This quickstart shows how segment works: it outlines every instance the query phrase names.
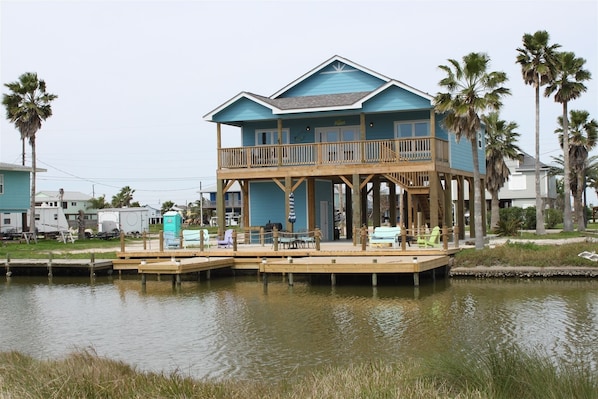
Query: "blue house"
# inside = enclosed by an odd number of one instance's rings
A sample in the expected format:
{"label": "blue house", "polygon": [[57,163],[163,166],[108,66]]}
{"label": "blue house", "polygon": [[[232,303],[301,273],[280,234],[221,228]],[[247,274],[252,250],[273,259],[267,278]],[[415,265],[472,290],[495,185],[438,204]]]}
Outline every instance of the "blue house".
{"label": "blue house", "polygon": [[[205,120],[216,124],[217,144],[217,215],[223,221],[225,209],[224,195],[236,181],[241,186],[243,226],[263,226],[269,222],[282,223],[286,230],[321,230],[323,240],[334,239],[335,185],[344,185],[344,203],[339,205],[345,213],[348,238],[368,221],[368,197],[372,198],[372,214],[375,227],[380,224],[380,184],[389,188],[390,220],[399,220],[408,227],[464,224],[463,202],[465,183],[473,187],[473,166],[470,143],[464,140],[459,142],[442,125],[442,116],[434,113],[433,96],[335,55],[269,97],[243,91],[204,116]],[[243,145],[232,148],[221,148],[222,125],[239,127]],[[478,145],[480,165],[485,165],[484,133],[480,132]],[[451,201],[453,179],[457,182],[457,209],[454,213]],[[289,222],[291,192],[294,196],[295,223]],[[397,207],[397,196],[402,195],[402,207]],[[480,170],[483,178],[486,170]]]}
{"label": "blue house", "polygon": [[[27,219],[26,215],[30,208],[30,179],[32,167],[4,163],[0,162],[0,212],[1,216],[0,223],[0,232],[4,233],[15,230],[27,224]],[[15,220],[18,216],[21,220]]]}

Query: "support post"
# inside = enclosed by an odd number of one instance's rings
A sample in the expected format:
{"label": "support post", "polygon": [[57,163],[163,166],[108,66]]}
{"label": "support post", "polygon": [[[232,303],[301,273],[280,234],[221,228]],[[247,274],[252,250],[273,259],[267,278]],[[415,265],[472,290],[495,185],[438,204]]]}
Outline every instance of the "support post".
{"label": "support post", "polygon": [[372,285],[373,287],[377,287],[377,273],[372,273]]}
{"label": "support post", "polygon": [[125,236],[124,231],[121,230],[120,235],[120,246],[121,252],[125,253]]}
{"label": "support post", "polygon": [[293,273],[288,273],[288,284],[289,286],[293,286],[294,284],[293,277]]}
{"label": "support post", "polygon": [[337,274],[333,273],[331,275],[331,286],[336,286],[336,275]]}
{"label": "support post", "polygon": [[146,275],[147,274],[143,273],[141,275],[141,282],[142,286],[145,286],[146,284]]}
{"label": "support post", "polygon": [[52,277],[53,276],[52,267],[53,254],[51,253],[49,254],[48,265],[48,277]]}
{"label": "support post", "polygon": [[90,267],[90,277],[94,277],[95,275],[94,269],[95,265],[95,253],[93,253],[91,254]]}
{"label": "support post", "polygon": [[419,285],[419,272],[414,272],[413,275],[414,285],[415,287],[419,287],[420,283]]}

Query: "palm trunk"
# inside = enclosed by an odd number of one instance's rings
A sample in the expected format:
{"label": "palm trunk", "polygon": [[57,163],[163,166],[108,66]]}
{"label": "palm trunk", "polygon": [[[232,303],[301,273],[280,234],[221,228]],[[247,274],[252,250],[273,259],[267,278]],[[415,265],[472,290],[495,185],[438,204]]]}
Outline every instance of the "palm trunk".
{"label": "palm trunk", "polygon": [[30,137],[30,141],[32,156],[32,175],[30,199],[30,213],[29,232],[36,232],[35,221],[35,204],[36,182],[36,154],[35,137],[35,133]]}
{"label": "palm trunk", "polygon": [[480,250],[484,248],[484,234],[482,212],[481,179],[479,169],[479,159],[477,145],[477,134],[474,134],[473,139],[471,141],[473,161],[474,194],[474,216],[475,246],[476,250]]}
{"label": "palm trunk", "polygon": [[493,230],[497,228],[500,217],[498,191],[491,191],[491,229]]}
{"label": "palm trunk", "polygon": [[541,193],[540,176],[540,106],[539,77],[538,75],[535,86],[535,100],[536,104],[535,117],[535,183],[536,205],[536,234],[543,235],[546,233],[544,224],[543,211],[543,207],[544,207]]}
{"label": "palm trunk", "polygon": [[585,171],[581,170],[576,174],[577,180],[577,185],[576,192],[574,196],[574,206],[577,222],[578,227],[578,231],[585,231],[585,208],[583,202],[583,191],[585,186],[584,181],[584,175]]}
{"label": "palm trunk", "polygon": [[570,157],[569,150],[569,136],[568,127],[567,106],[567,102],[563,102],[563,144],[564,166],[564,176],[563,180],[564,188],[564,196],[563,231],[568,232],[574,231],[573,230],[571,202],[570,173],[570,166],[569,161]]}

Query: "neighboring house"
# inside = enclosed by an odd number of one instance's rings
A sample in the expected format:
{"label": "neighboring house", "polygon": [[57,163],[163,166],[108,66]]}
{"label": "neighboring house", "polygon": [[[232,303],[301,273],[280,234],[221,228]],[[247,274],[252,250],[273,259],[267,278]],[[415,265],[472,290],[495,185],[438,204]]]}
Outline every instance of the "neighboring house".
{"label": "neighboring house", "polygon": [[0,232],[3,233],[20,230],[22,226],[27,224],[27,213],[30,207],[31,173],[32,167],[4,163],[0,162]]}
{"label": "neighboring house", "polygon": [[[401,218],[408,227],[421,224],[453,226],[451,180],[457,180],[457,190],[464,190],[466,180],[472,184],[473,176],[471,145],[467,140],[456,141],[455,136],[442,127],[443,116],[434,113],[433,96],[338,56],[333,56],[269,97],[243,91],[204,116],[205,120],[216,124],[217,144],[217,177],[216,204],[218,220],[223,220],[226,210],[224,196],[236,181],[241,190],[243,227],[263,226],[269,222],[282,224],[286,230],[321,230],[323,241],[334,238],[335,185],[345,185],[344,204],[336,205],[345,210],[348,238],[352,237],[352,232],[367,223],[367,192],[373,193],[373,218],[375,225],[380,223],[380,185],[386,182],[392,195],[401,188],[408,193]],[[241,147],[221,148],[222,125],[237,127],[241,134]],[[482,179],[485,175],[484,131],[479,131],[478,150]],[[290,193],[294,194],[295,223],[289,222]],[[457,224],[464,226],[463,200],[459,200]],[[396,220],[396,202],[390,205],[390,220]]]}
{"label": "neighboring house", "polygon": [[[235,181],[230,187],[227,192],[224,193],[224,200],[225,214],[227,222],[227,225],[232,225],[230,219],[242,215],[242,192],[239,183]],[[202,189],[200,195],[203,199],[205,194],[207,195],[207,199],[204,199],[202,207],[203,213],[209,215],[208,218],[210,225],[217,225],[218,218],[215,215],[217,211],[217,186],[213,185]]]}
{"label": "neighboring house", "polygon": [[162,222],[162,217],[161,210],[157,208],[155,208],[149,205],[146,205],[142,207],[148,210],[147,211],[148,220],[150,225],[157,224],[161,224]]}
{"label": "neighboring house", "polygon": [[92,196],[87,195],[79,192],[58,190],[60,191],[41,191],[36,194],[36,206],[48,206],[61,207],[70,227],[76,229],[78,228],[79,210],[84,212],[85,228],[96,228],[98,219],[97,214],[97,209],[90,208]]}
{"label": "neighboring house", "polygon": [[[499,192],[500,207],[519,207],[524,208],[536,206],[535,175],[535,158],[523,151],[517,160],[505,159],[505,162],[509,168],[511,174],[508,181]],[[540,162],[540,194],[545,208],[553,208],[557,199],[556,177],[549,174],[549,166]],[[485,198],[490,198],[489,192]]]}

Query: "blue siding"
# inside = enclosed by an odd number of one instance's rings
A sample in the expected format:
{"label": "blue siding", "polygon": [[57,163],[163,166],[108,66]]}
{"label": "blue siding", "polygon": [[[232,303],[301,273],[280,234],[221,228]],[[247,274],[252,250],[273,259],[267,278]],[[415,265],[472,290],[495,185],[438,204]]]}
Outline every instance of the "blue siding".
{"label": "blue siding", "polygon": [[[287,222],[285,194],[278,185],[272,182],[250,182],[249,189],[249,198],[250,220],[249,222],[251,226],[263,226],[269,222],[276,223],[282,223],[283,229]],[[305,184],[304,182],[294,191],[295,199],[295,211],[297,219],[293,229],[296,231],[307,229],[307,198]]]}
{"label": "blue siding", "polygon": [[[456,140],[456,134],[450,134],[449,146],[450,150],[450,166],[453,168],[469,172],[473,172],[473,161],[470,141],[462,137],[458,143]],[[485,155],[485,140],[482,143],[482,149],[478,148],[479,169],[481,174],[486,174]]]}
{"label": "blue siding", "polygon": [[0,170],[0,174],[2,174],[4,179],[4,193],[0,195],[0,212],[25,212],[29,209],[30,203],[30,172],[26,171],[14,171]]}
{"label": "blue siding", "polygon": [[363,108],[363,112],[378,112],[395,111],[419,109],[431,109],[431,104],[429,100],[406,90],[395,86],[393,86],[364,103]]}
{"label": "blue siding", "polygon": [[[349,66],[340,62],[336,62],[327,66],[293,87],[278,97],[293,97],[317,95],[346,93],[371,91],[379,87],[385,83],[383,80]],[[342,70],[336,70],[340,65]]]}
{"label": "blue siding", "polygon": [[274,116],[270,108],[265,107],[246,98],[241,98],[215,115],[213,120],[216,122],[224,122],[248,120],[253,120],[272,119]]}

